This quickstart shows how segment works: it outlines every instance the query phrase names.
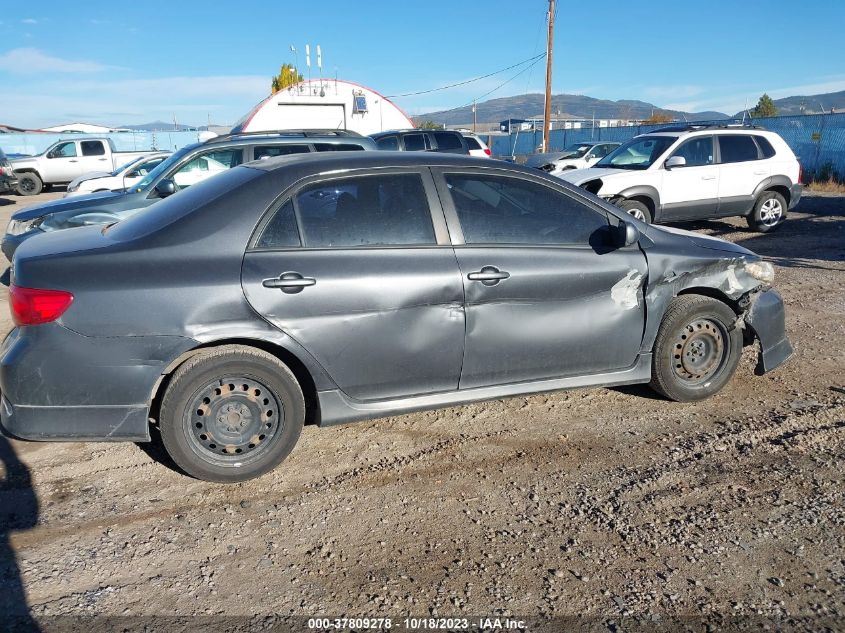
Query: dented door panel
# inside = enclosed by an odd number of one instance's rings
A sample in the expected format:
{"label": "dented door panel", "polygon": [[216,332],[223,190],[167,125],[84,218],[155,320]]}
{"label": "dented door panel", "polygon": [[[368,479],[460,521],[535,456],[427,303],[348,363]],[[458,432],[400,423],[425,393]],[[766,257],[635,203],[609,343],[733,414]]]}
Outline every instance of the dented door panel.
{"label": "dented door panel", "polygon": [[[459,246],[455,249],[461,269],[466,293],[467,334],[465,355],[460,385],[462,389],[564,376],[581,375],[629,367],[635,363],[641,344],[645,314],[642,288],[648,274],[643,253],[635,246],[599,254],[589,246],[525,247],[518,246],[486,247]],[[469,279],[467,274],[493,266],[510,276],[491,285]]]}

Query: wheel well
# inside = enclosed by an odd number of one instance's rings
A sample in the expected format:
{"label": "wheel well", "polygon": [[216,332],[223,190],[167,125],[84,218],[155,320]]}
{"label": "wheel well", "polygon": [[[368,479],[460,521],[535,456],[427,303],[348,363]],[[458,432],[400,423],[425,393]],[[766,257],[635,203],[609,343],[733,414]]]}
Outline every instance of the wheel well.
{"label": "wheel well", "polygon": [[775,185],[767,188],[765,191],[773,191],[778,193],[784,197],[785,200],[789,205],[791,192],[788,187],[781,185]]}
{"label": "wheel well", "polygon": [[23,168],[21,169],[14,169],[14,173],[18,175],[21,174],[33,174],[39,177],[40,179],[40,174],[35,169],[31,168]]}
{"label": "wheel well", "polygon": [[623,197],[622,200],[631,200],[640,202],[644,204],[649,210],[653,219],[655,216],[655,204],[653,200],[648,196],[644,195],[635,195],[628,197]]}
{"label": "wheel well", "polygon": [[288,350],[275,344],[255,339],[243,339],[234,338],[216,341],[198,346],[184,353],[167,367],[166,371],[154,387],[150,402],[149,417],[157,421],[159,417],[161,401],[168,387],[172,376],[176,369],[189,358],[204,351],[225,345],[242,345],[262,350],[273,355],[286,365],[294,374],[302,390],[306,408],[305,424],[319,424],[320,414],[316,388],[312,376],[300,359]]}
{"label": "wheel well", "polygon": [[680,291],[677,296],[690,295],[702,295],[719,301],[729,306],[738,316],[741,312],[737,301],[733,300],[721,291],[717,289],[709,287],[691,287]]}

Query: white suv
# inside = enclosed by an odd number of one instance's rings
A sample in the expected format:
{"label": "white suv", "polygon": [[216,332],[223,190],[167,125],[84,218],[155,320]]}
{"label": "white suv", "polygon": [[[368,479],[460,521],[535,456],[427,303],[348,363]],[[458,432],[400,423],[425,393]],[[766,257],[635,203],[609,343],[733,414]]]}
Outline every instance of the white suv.
{"label": "white suv", "polygon": [[565,172],[559,177],[607,200],[646,222],[663,222],[734,216],[745,216],[750,227],[761,232],[770,231],[783,222],[788,210],[797,204],[801,196],[801,166],[788,145],[775,133],[752,127],[688,125],[663,129],[635,137],[589,168]]}

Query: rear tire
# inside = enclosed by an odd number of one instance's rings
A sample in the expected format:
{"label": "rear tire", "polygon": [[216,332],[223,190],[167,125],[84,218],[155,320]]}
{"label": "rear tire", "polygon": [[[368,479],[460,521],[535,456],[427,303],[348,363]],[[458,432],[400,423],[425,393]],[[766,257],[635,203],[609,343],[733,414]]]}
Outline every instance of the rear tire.
{"label": "rear tire", "polygon": [[16,174],[18,180],[17,191],[19,195],[26,196],[30,196],[40,194],[44,187],[43,183],[39,176],[33,172],[23,172],[25,173]]}
{"label": "rear tire", "polygon": [[785,198],[779,193],[775,191],[765,191],[758,198],[750,215],[745,217],[750,228],[758,232],[764,233],[772,231],[782,224],[786,217],[787,213],[787,204]]}
{"label": "rear tire", "polygon": [[651,388],[670,399],[681,402],[701,400],[717,393],[731,379],[739,362],[743,344],[742,331],[734,326],[737,316],[731,308],[720,301],[700,295],[682,295],[672,300],[661,322],[653,350]]}
{"label": "rear tire", "polygon": [[637,200],[622,200],[617,206],[637,219],[650,224],[653,220],[650,210],[644,203]]}
{"label": "rear tire", "polygon": [[273,469],[286,458],[296,444],[304,424],[305,406],[301,388],[290,369],[269,353],[243,345],[227,345],[192,356],[175,371],[162,400],[160,420],[161,436],[165,448],[176,464],[188,474],[202,480],[226,483],[240,482],[257,477]]}

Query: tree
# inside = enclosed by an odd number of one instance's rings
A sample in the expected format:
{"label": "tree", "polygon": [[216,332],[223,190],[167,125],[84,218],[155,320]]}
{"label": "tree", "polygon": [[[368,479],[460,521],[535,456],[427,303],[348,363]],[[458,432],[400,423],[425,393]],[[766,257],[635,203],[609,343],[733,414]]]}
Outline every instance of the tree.
{"label": "tree", "polygon": [[651,116],[644,122],[647,124],[658,124],[669,123],[673,121],[673,118],[667,114],[658,112],[653,112]]}
{"label": "tree", "polygon": [[292,65],[285,63],[280,67],[280,71],[278,75],[273,77],[271,81],[271,89],[273,94],[287,87],[303,81],[303,76],[296,71]]}
{"label": "tree", "polygon": [[416,127],[420,129],[442,129],[443,127],[442,125],[434,121],[430,120],[415,120]]}
{"label": "tree", "polygon": [[751,112],[751,117],[758,118],[777,116],[778,111],[773,101],[765,92],[760,98],[756,107]]}

